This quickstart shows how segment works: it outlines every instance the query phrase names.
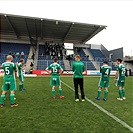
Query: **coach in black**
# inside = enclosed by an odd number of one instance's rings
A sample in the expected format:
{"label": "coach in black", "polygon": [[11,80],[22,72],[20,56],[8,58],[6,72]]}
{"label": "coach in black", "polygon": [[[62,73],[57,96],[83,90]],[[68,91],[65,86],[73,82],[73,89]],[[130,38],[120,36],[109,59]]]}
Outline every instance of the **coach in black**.
{"label": "coach in black", "polygon": [[75,57],[75,61],[72,66],[72,69],[74,73],[74,77],[73,81],[74,81],[75,95],[75,101],[78,102],[79,102],[78,88],[78,84],[80,87],[82,102],[86,101],[85,100],[84,90],[83,77],[84,67],[84,63],[80,61],[80,55],[76,55]]}

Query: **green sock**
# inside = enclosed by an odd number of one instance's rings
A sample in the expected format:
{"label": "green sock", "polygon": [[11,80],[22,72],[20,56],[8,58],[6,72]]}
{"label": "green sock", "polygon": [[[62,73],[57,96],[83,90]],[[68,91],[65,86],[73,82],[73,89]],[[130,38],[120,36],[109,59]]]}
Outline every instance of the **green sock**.
{"label": "green sock", "polygon": [[96,97],[100,98],[101,90],[98,90],[98,96]]}
{"label": "green sock", "polygon": [[5,94],[2,94],[0,100],[0,104],[4,104]]}
{"label": "green sock", "polygon": [[125,97],[125,89],[123,87],[122,90],[123,97]]}
{"label": "green sock", "polygon": [[106,99],[108,95],[108,90],[105,90],[104,93],[104,98]]}
{"label": "green sock", "polygon": [[10,103],[12,104],[16,103],[14,101],[15,94],[10,94]]}
{"label": "green sock", "polygon": [[21,91],[23,88],[23,84],[19,84],[19,90]]}
{"label": "green sock", "polygon": [[122,90],[119,90],[119,95],[121,99],[122,97]]}
{"label": "green sock", "polygon": [[59,93],[61,97],[62,95],[62,88],[57,89],[59,90]]}
{"label": "green sock", "polygon": [[22,90],[23,88],[23,83],[22,85]]}
{"label": "green sock", "polygon": [[52,89],[52,96],[55,96],[55,91],[56,90]]}

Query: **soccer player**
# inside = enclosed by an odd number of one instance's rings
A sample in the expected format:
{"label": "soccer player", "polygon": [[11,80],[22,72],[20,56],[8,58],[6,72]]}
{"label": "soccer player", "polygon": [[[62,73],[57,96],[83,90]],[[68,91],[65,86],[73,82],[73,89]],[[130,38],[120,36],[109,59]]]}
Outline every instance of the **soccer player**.
{"label": "soccer player", "polygon": [[126,69],[124,65],[122,64],[122,60],[121,59],[117,59],[116,61],[117,67],[116,69],[117,71],[114,79],[116,83],[116,86],[118,86],[119,92],[119,98],[116,99],[119,100],[121,101],[126,99],[125,94],[124,83],[125,85],[125,74],[126,70],[124,69]]}
{"label": "soccer player", "polygon": [[83,103],[85,100],[84,88],[83,77],[84,67],[84,63],[80,61],[81,57],[80,59],[80,55],[76,55],[75,57],[75,61],[72,66],[72,69],[74,73],[73,79],[74,83],[75,93],[75,101],[78,102],[79,102],[78,88],[78,84],[80,87],[82,101]]}
{"label": "soccer player", "polygon": [[25,90],[23,87],[24,78],[23,71],[25,68],[23,64],[24,64],[24,59],[20,59],[20,62],[18,64],[18,74],[20,82],[19,85],[19,91],[21,91],[21,92]]}
{"label": "soccer player", "polygon": [[3,107],[4,107],[4,102],[5,96],[7,92],[7,90],[10,90],[10,101],[11,105],[9,106],[14,107],[18,106],[18,104],[16,104],[14,100],[15,96],[16,84],[16,79],[17,73],[16,64],[12,62],[13,58],[11,55],[8,55],[6,58],[6,62],[3,63],[2,66],[0,66],[0,68],[2,68],[4,71],[4,79],[2,87],[2,93],[0,99],[0,106]]}
{"label": "soccer player", "polygon": [[60,96],[61,99],[65,97],[62,95],[62,91],[60,77],[60,73],[61,75],[63,71],[62,67],[58,64],[58,60],[56,57],[54,60],[54,63],[53,63],[46,68],[45,70],[50,74],[51,74],[50,84],[52,87],[52,93],[53,99],[56,99],[55,91],[55,87],[58,86],[58,88]]}
{"label": "soccer player", "polygon": [[110,76],[111,68],[112,67],[108,66],[108,62],[104,61],[102,66],[100,68],[101,77],[98,85],[98,95],[96,99],[96,100],[100,100],[101,89],[104,88],[105,89],[104,93],[104,97],[103,100],[106,101],[108,94],[109,80]]}

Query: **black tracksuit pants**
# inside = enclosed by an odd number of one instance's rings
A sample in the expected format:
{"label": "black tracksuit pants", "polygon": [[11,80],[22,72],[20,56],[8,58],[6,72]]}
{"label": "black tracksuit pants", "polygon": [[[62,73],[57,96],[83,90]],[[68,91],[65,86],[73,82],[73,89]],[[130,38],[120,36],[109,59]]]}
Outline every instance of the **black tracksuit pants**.
{"label": "black tracksuit pants", "polygon": [[83,78],[75,78],[73,79],[74,83],[75,95],[75,99],[79,99],[78,90],[78,84],[80,86],[81,98],[84,99],[85,99],[84,91],[84,87]]}

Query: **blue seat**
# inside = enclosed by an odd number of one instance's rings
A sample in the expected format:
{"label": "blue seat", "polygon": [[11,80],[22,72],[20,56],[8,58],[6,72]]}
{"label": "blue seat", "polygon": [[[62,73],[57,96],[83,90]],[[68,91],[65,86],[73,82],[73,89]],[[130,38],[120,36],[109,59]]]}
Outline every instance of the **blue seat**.
{"label": "blue seat", "polygon": [[1,62],[4,62],[6,58],[6,57],[10,52],[13,53],[13,54],[15,58],[13,60],[14,62],[18,62],[20,60],[21,56],[19,56],[17,59],[15,55],[18,51],[20,55],[22,53],[20,52],[24,52],[24,58],[26,63],[26,59],[27,60],[30,48],[30,44],[16,43],[1,42],[1,53],[0,51],[1,55],[0,58]]}
{"label": "blue seat", "polygon": [[[45,70],[49,65],[53,63],[53,60],[38,60],[37,67],[38,70]],[[65,69],[63,60],[59,60],[58,62],[61,66],[64,70]]]}

